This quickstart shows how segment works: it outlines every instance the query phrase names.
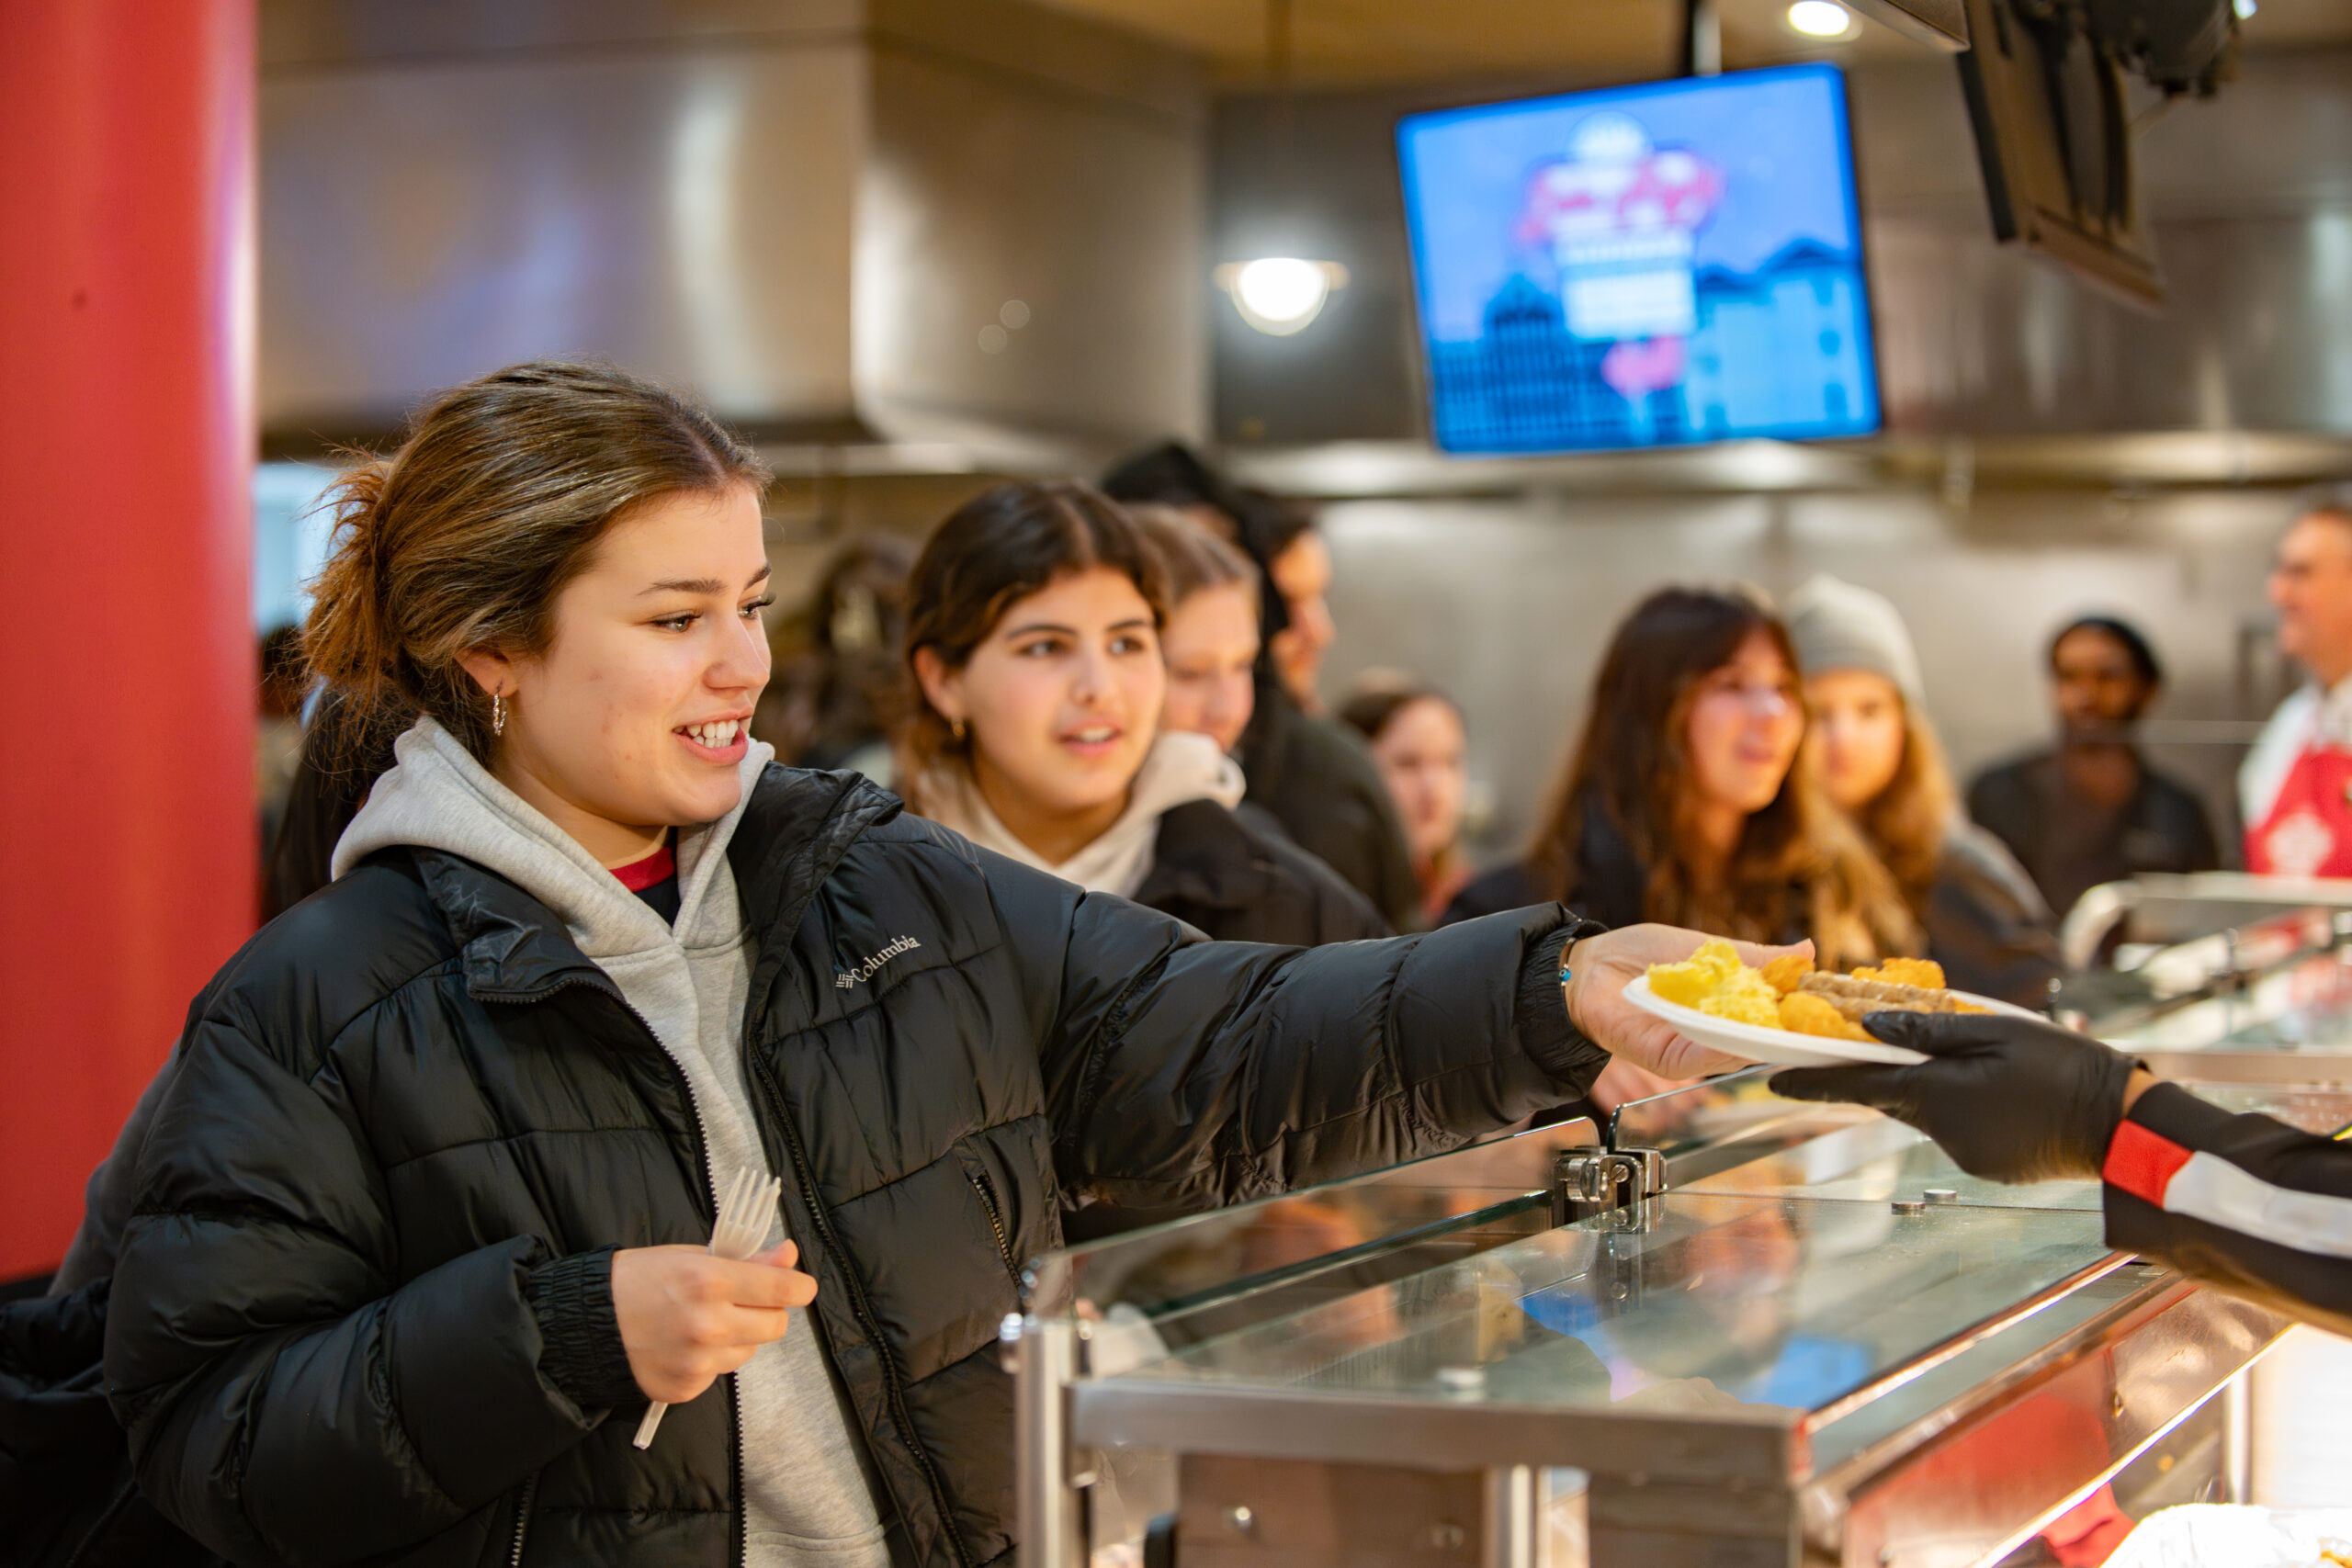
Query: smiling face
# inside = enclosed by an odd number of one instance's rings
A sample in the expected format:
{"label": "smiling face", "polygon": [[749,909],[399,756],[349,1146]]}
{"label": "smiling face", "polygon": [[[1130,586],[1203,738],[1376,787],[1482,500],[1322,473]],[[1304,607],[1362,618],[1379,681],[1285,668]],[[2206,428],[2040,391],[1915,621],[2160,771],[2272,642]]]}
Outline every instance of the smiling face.
{"label": "smiling face", "polygon": [[606,529],[589,566],[560,591],[552,608],[552,637],[543,652],[517,657],[480,649],[460,660],[476,681],[505,700],[508,717],[491,764],[492,773],[607,865],[625,863],[656,848],[669,828],[713,822],[733,808],[741,795],[738,767],[748,749],[748,721],[770,671],[768,647],[760,618],[768,578],[757,495],[746,485],[714,492],[679,492],[648,502]]}
{"label": "smiling face", "polygon": [[1795,674],[1766,631],[1752,632],[1726,663],[1699,678],[1690,704],[1684,736],[1690,760],[1692,784],[1704,805],[1749,816],[1767,807],[1780,793],[1803,737],[1804,722]]}
{"label": "smiling face", "polygon": [[1132,580],[1114,568],[1096,567],[1066,574],[1010,606],[960,669],[947,669],[933,648],[918,649],[914,664],[927,701],[948,723],[966,725],[975,782],[1005,827],[1054,864],[1065,860],[1116,820],[1155,736],[1167,685],[1153,611]]}
{"label": "smiling face", "polygon": [[1891,681],[1872,671],[1839,668],[1811,676],[1804,685],[1822,790],[1841,811],[1859,812],[1876,801],[1894,781],[1902,765],[1908,735],[1907,715],[1903,697]]}
{"label": "smiling face", "polygon": [[1253,669],[1261,648],[1258,597],[1254,587],[1246,583],[1223,583],[1199,589],[1184,599],[1170,615],[1160,642],[1169,682],[1160,724],[1165,730],[1207,734],[1227,753],[1235,750],[1252,716],[1254,705]]}
{"label": "smiling face", "polygon": [[1450,701],[1426,695],[1399,706],[1370,747],[1371,754],[1397,807],[1414,863],[1426,867],[1451,848],[1459,836],[1466,783],[1466,739],[1461,718]]}

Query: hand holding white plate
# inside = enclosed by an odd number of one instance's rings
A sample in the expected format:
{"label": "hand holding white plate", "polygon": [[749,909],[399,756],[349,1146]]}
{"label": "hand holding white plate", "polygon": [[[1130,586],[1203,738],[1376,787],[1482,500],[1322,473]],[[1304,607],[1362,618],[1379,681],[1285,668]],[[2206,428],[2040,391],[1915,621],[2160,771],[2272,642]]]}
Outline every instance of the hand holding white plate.
{"label": "hand holding white plate", "polygon": [[[1698,1043],[1745,1061],[1791,1066],[1814,1066],[1857,1063],[1908,1065],[1928,1059],[1918,1052],[1877,1042],[1860,1042],[1800,1033],[1723,1018],[1658,998],[1651,991],[1645,974],[1628,984],[1622,992],[1626,1002],[1657,1017]],[[2005,1002],[1964,992],[1952,992],[1956,998],[1993,1012],[2044,1022],[2036,1014]]]}

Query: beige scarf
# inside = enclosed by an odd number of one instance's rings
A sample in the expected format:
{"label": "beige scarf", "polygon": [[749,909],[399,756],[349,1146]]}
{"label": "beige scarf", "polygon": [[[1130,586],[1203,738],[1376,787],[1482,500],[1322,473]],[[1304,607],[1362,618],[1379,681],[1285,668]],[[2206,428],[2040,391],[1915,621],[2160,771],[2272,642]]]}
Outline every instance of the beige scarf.
{"label": "beige scarf", "polygon": [[1230,808],[1241,800],[1245,785],[1239,767],[1205,735],[1170,732],[1159,734],[1131,784],[1127,807],[1111,827],[1069,859],[1057,864],[1048,863],[1010,831],[987,803],[966,764],[949,758],[926,773],[915,795],[922,814],[982,846],[1091,890],[1130,897],[1150,872],[1159,817],[1170,807],[1205,798]]}

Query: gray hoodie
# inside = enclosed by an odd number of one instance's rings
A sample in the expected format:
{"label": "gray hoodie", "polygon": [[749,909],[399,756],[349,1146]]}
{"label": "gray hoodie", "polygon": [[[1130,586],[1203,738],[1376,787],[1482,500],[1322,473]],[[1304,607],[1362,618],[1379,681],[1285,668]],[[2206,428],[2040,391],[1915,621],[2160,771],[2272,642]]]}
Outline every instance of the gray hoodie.
{"label": "gray hoodie", "polygon": [[[754,943],[725,851],[771,750],[756,741],[741,765],[742,800],[719,821],[678,831],[679,917],[672,927],[541,813],[492,777],[453,737],[427,717],[397,741],[397,765],[381,778],[335,848],[331,870],[337,878],[378,850],[406,844],[459,854],[509,879],[552,909],[583,953],[610,976],[685,1075],[704,1135],[715,1194],[741,1165],[771,1174],[754,1122],[741,1045]],[[747,1562],[753,1568],[888,1568],[888,1551],[843,1399],[809,1327],[797,1321],[783,1340],[763,1347],[736,1375]],[[784,1239],[778,1218],[766,1245]]]}

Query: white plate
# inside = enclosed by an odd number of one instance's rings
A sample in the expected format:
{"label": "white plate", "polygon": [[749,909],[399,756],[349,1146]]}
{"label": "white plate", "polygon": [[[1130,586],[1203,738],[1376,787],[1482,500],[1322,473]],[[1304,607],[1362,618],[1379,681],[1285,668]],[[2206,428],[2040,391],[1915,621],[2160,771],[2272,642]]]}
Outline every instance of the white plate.
{"label": "white plate", "polygon": [[[1627,985],[1623,993],[1628,1001],[1663,1020],[1696,1043],[1748,1061],[1780,1066],[1808,1066],[1860,1063],[1908,1065],[1928,1059],[1919,1052],[1878,1042],[1855,1042],[1798,1033],[1721,1018],[1657,997],[1651,992],[1645,974]],[[2010,1004],[1966,992],[1953,992],[1956,997],[1996,1013],[2041,1021],[2036,1015]]]}

